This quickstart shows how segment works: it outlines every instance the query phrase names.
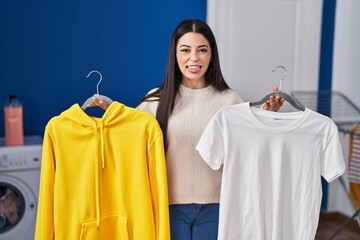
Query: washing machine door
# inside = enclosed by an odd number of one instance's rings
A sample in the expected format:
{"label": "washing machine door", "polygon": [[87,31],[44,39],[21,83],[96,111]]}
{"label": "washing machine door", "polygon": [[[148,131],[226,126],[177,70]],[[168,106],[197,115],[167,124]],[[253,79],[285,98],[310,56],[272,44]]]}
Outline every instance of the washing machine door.
{"label": "washing machine door", "polygon": [[36,196],[26,182],[25,182],[20,179],[13,176],[5,175],[1,174],[0,177],[0,240],[34,240],[34,233],[36,218],[36,211],[37,203]]}

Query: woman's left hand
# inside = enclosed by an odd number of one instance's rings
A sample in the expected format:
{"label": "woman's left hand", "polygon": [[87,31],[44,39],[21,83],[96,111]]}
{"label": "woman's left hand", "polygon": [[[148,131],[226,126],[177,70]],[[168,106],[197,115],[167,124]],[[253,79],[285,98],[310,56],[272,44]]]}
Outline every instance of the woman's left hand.
{"label": "woman's left hand", "polygon": [[[284,98],[280,98],[279,96],[273,97],[275,96],[270,96],[268,100],[263,104],[262,108],[265,110],[277,112],[282,106],[285,100]],[[278,87],[276,84],[273,89],[273,92],[278,92]]]}

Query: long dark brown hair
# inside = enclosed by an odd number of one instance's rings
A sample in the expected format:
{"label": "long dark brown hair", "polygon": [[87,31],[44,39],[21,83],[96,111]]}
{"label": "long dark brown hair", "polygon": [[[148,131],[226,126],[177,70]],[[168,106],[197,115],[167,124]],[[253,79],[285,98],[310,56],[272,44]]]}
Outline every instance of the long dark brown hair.
{"label": "long dark brown hair", "polygon": [[178,92],[182,78],[182,74],[178,66],[176,59],[176,47],[179,39],[185,34],[190,32],[203,34],[202,35],[206,38],[210,45],[212,55],[208,70],[205,74],[206,85],[212,85],[216,90],[221,91],[225,90],[229,88],[223,77],[220,67],[218,51],[216,41],[213,33],[209,26],[203,21],[196,19],[185,19],[179,23],[172,35],[172,36],[169,48],[167,64],[164,80],[159,86],[157,90],[145,96],[141,101],[159,101],[156,114],[157,119],[163,132],[165,145],[167,142],[167,132],[168,120],[172,113],[174,107],[175,97]]}

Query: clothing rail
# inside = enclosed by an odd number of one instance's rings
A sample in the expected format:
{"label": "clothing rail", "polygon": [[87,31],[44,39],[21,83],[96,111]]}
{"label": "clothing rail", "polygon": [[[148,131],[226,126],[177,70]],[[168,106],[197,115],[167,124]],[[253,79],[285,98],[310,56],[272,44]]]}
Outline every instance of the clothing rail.
{"label": "clothing rail", "polygon": [[[350,99],[343,94],[337,91],[294,91],[290,93],[296,101],[306,107],[312,110],[320,113],[329,117],[334,121],[338,128],[339,132],[353,135],[360,136],[360,132],[358,131],[360,124],[360,108],[355,105]],[[356,219],[360,227],[360,220],[359,216],[360,209],[356,209],[354,202],[351,197],[347,185],[341,175],[338,179],[347,196],[349,202],[355,211],[353,215],[347,219],[347,221],[334,232],[330,239],[334,239],[352,220]]]}
{"label": "clothing rail", "polygon": [[312,110],[316,111],[330,117],[341,129],[340,130],[348,131],[347,127],[358,124],[360,123],[360,108],[355,105],[352,101],[343,94],[337,91],[292,91],[292,96],[303,105],[308,108]]}

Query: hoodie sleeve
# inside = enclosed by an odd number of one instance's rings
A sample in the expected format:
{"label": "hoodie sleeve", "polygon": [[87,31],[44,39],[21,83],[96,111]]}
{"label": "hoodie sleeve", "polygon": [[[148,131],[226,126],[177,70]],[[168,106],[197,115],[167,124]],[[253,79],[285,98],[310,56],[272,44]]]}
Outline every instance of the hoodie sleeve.
{"label": "hoodie sleeve", "polygon": [[151,190],[151,194],[154,216],[156,235],[156,240],[170,239],[169,213],[168,198],[166,167],[165,154],[163,140],[163,136],[159,126],[155,125],[159,127],[151,134],[154,137],[150,137],[150,141],[148,150],[149,174],[150,184]]}
{"label": "hoodie sleeve", "polygon": [[44,134],[42,154],[40,176],[39,194],[38,201],[37,215],[36,224],[35,235],[34,240],[54,239],[54,233],[53,210],[53,205],[54,183],[55,169],[54,148],[52,139],[49,133],[49,127],[47,126]]}

